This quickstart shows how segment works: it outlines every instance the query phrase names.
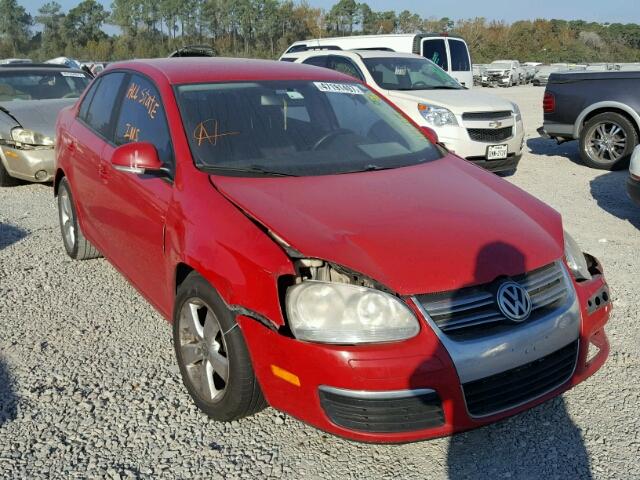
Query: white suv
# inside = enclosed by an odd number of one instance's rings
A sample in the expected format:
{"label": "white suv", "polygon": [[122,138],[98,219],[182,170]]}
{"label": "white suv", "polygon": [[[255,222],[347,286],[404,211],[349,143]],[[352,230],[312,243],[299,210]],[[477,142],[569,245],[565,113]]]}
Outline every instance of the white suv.
{"label": "white suv", "polygon": [[309,64],[339,71],[361,80],[387,97],[418,124],[433,129],[437,134],[440,143],[456,154],[491,171],[514,171],[521,157],[524,140],[524,130],[519,109],[516,104],[496,96],[467,89],[462,86],[434,63],[418,55],[383,51],[363,50],[346,51],[340,50],[311,50],[285,54],[280,60]]}
{"label": "white suv", "polygon": [[513,60],[497,60],[487,66],[488,81],[488,85],[495,85],[507,87],[524,83],[524,72],[520,65],[519,61]]}

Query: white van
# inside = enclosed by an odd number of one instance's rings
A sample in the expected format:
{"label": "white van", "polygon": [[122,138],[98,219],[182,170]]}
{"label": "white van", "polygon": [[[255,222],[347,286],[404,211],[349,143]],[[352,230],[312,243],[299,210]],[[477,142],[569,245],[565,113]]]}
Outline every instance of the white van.
{"label": "white van", "polygon": [[318,48],[338,50],[382,50],[418,54],[432,61],[452,76],[462,85],[472,89],[473,81],[472,64],[467,44],[461,37],[433,34],[390,34],[388,35],[357,35],[346,37],[339,37],[304,40],[293,43],[287,50],[284,55]]}

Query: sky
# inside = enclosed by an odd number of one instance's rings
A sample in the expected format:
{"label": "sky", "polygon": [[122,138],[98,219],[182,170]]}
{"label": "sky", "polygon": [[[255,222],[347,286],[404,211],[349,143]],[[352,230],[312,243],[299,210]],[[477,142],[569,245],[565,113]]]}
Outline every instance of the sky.
{"label": "sky", "polygon": [[[617,23],[640,23],[640,0],[634,0],[392,0],[365,0],[373,10],[395,10],[399,12],[406,9],[419,14],[423,17],[448,17],[454,19],[482,17],[492,20],[504,20],[508,22],[538,18],[579,19],[590,21]],[[18,0],[32,15],[48,0]],[[332,0],[307,0],[314,7],[330,8],[336,2]],[[80,0],[57,0],[66,11],[76,5]],[[112,0],[99,0],[109,10]]]}

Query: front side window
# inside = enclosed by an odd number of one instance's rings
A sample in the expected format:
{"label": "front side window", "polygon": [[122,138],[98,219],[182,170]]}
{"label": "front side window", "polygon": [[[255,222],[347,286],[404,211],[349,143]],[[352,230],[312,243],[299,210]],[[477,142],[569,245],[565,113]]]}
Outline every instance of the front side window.
{"label": "front side window", "polygon": [[73,71],[30,71],[22,71],[0,72],[0,101],[27,100],[37,100],[71,98],[78,98],[87,86],[90,80],[86,74]]}
{"label": "front side window", "polygon": [[432,39],[428,40],[423,40],[423,56],[431,61],[443,69],[443,70],[448,71],[448,63],[446,47],[444,39]]}
{"label": "front side window", "polygon": [[465,43],[459,40],[449,39],[449,47],[451,59],[451,70],[454,71],[463,72],[470,71],[471,67],[470,66],[469,55],[467,47]]}
{"label": "front side window", "polygon": [[84,120],[94,131],[107,138],[110,134],[109,130],[112,112],[114,111],[114,107],[125,73],[117,72],[100,77],[100,81],[88,107]]}
{"label": "front side window", "polygon": [[383,89],[390,90],[422,90],[445,89],[463,89],[459,83],[431,61],[416,57],[381,57],[379,58],[364,58],[363,62],[378,86]]}
{"label": "front side window", "polygon": [[315,66],[323,67],[327,67],[327,58],[329,58],[325,55],[320,55],[322,56],[316,56],[305,59],[302,63]]}
{"label": "front side window", "polygon": [[347,58],[335,56],[331,56],[329,60],[328,67],[333,70],[343,73],[359,80],[363,80],[363,79],[357,67],[353,63],[352,61]]}
{"label": "front side window", "polygon": [[133,142],[148,142],[153,144],[158,152],[159,157],[165,167],[171,168],[173,164],[172,150],[166,118],[160,96],[155,86],[147,79],[138,75],[132,75],[128,80],[125,88],[119,115],[115,128],[114,143],[118,145]]}
{"label": "front side window", "polygon": [[262,82],[222,83],[184,85],[177,87],[177,99],[196,166],[201,169],[221,174],[250,176],[261,175],[322,175],[401,167],[425,162],[440,158],[440,153],[417,128],[381,98],[361,84],[300,81],[266,81]]}

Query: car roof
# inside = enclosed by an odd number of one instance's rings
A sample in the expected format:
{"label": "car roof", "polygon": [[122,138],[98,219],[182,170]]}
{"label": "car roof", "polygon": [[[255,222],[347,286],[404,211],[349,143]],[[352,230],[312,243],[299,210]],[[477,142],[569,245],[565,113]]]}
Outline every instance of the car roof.
{"label": "car roof", "polygon": [[350,58],[424,58],[419,55],[411,53],[382,50],[365,49],[359,50],[341,50],[319,49],[310,50],[290,53],[283,55],[283,58],[307,58],[322,55],[331,55],[344,56]]}
{"label": "car roof", "polygon": [[0,74],[6,72],[42,73],[67,72],[82,73],[86,75],[88,74],[84,71],[79,69],[73,69],[68,67],[45,64],[37,65],[39,64],[29,64],[29,66],[16,64],[10,64],[6,66],[0,64]]}
{"label": "car roof", "polygon": [[282,62],[271,60],[263,60],[215,57],[180,57],[178,58],[167,58],[145,59],[112,63],[100,75],[119,69],[129,69],[150,75],[157,74],[163,75],[168,82],[173,85],[196,83],[273,80],[346,81],[354,82],[353,77],[328,69],[290,62]]}

